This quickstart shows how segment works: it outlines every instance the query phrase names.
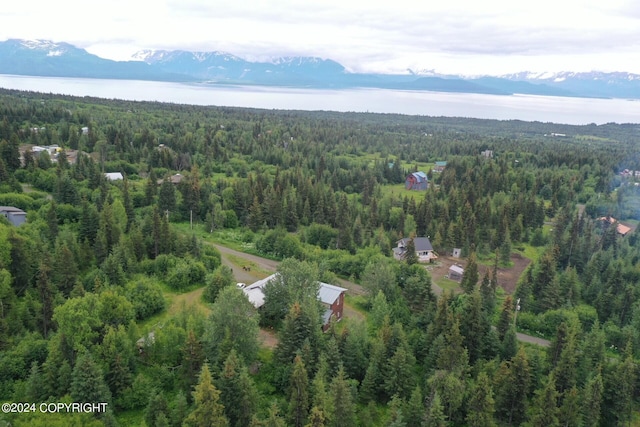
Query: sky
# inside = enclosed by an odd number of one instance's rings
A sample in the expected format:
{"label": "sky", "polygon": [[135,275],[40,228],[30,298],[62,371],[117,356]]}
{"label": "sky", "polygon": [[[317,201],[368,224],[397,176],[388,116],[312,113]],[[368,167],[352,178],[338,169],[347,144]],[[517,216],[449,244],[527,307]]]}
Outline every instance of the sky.
{"label": "sky", "polygon": [[42,39],[70,43],[105,58],[127,61],[137,50],[155,49],[228,52],[248,60],[266,60],[283,56],[314,56],[337,61],[353,72],[405,73],[410,69],[416,72],[433,71],[440,74],[481,75],[499,75],[523,71],[624,71],[640,74],[640,2],[633,0],[540,0],[533,1],[478,0],[366,0],[234,0],[22,0],[4,2],[0,11],[0,41],[11,38]]}

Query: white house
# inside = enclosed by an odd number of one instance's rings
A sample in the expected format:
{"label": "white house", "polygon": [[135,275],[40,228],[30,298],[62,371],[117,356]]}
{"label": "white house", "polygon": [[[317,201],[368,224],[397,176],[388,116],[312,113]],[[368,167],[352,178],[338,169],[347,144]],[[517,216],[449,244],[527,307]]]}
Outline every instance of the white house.
{"label": "white house", "polygon": [[[427,237],[416,237],[414,240],[415,249],[419,262],[428,262],[434,259],[437,259],[437,256],[430,241]],[[397,247],[393,249],[394,257],[399,260],[403,260],[406,256],[407,250],[407,246],[411,238],[403,238],[397,242]]]}

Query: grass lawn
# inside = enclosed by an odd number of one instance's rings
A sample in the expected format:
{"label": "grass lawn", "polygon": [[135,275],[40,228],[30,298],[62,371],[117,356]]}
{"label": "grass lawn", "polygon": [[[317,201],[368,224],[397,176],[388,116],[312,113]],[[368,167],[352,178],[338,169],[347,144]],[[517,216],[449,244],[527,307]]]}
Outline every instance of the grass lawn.
{"label": "grass lawn", "polygon": [[456,292],[461,291],[460,284],[460,283],[450,279],[446,278],[442,278],[433,282],[445,291],[452,291]]}

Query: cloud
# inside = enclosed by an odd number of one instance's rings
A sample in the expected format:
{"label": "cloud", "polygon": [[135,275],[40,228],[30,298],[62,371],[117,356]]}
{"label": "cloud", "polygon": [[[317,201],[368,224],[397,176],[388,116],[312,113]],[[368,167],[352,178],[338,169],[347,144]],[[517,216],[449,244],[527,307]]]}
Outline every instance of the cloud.
{"label": "cloud", "polygon": [[257,59],[290,55],[318,56],[337,60],[353,71],[399,71],[408,67],[431,68],[454,71],[453,67],[487,69],[487,62],[497,69],[501,63],[505,69],[514,64],[549,64],[549,59],[593,61],[592,68],[598,68],[603,62],[596,59],[599,55],[617,63],[607,65],[640,71],[640,5],[632,0],[538,0],[534,2],[520,2],[452,0],[437,2],[406,0],[383,1],[377,0],[325,0],[321,2],[300,2],[296,0],[246,0],[239,2],[216,0],[102,0],[89,3],[78,0],[61,0],[55,1],[25,0],[4,5],[0,15],[0,37],[41,38],[72,42],[96,52],[108,52],[112,58],[134,48],[179,49],[210,51],[227,51],[246,58]]}

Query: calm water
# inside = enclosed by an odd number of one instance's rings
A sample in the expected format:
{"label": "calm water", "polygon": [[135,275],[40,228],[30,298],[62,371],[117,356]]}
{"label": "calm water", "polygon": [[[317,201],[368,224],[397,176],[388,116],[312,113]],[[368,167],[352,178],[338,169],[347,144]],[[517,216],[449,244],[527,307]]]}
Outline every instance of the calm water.
{"label": "calm water", "polygon": [[227,106],[273,109],[350,111],[357,112],[394,113],[414,115],[467,117],[505,120],[512,119],[573,124],[606,123],[640,123],[640,101],[615,99],[611,100],[520,95],[506,96],[370,89],[347,89],[343,90],[301,89],[243,86],[223,86],[142,81],[35,77],[0,75],[0,87],[49,93],[144,101],[157,101],[184,104]]}

